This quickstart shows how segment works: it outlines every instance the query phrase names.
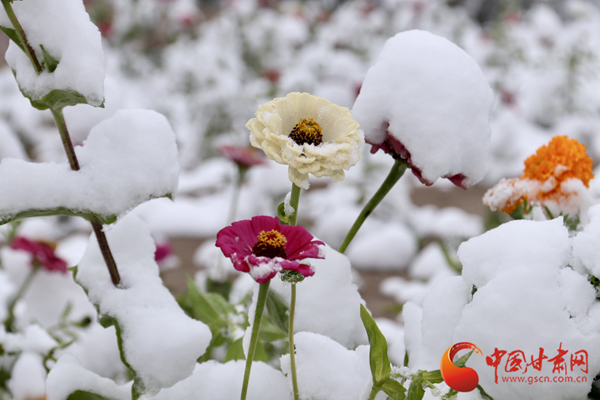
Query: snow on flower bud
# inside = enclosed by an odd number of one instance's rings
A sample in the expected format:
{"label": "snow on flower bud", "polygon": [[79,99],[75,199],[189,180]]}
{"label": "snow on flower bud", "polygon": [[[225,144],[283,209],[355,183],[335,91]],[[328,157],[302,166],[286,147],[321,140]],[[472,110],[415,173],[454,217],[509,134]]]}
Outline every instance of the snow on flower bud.
{"label": "snow on flower bud", "polygon": [[439,177],[448,178],[456,185],[466,189],[482,179],[487,169],[487,156],[490,145],[489,115],[494,101],[493,93],[482,71],[473,58],[457,46],[444,38],[419,30],[413,30],[398,34],[387,41],[376,63],[368,71],[352,111],[365,133],[365,140],[372,145],[371,153],[381,149],[395,157],[409,162],[413,172],[425,185],[432,185]]}
{"label": "snow on flower bud", "polygon": [[344,171],[355,165],[360,158],[360,147],[364,141],[362,132],[348,109],[338,106],[323,98],[305,93],[291,93],[283,98],[277,98],[261,106],[256,113],[256,118],[251,119],[245,126],[251,131],[250,140],[252,146],[261,148],[269,158],[281,164],[287,164],[289,179],[296,185],[305,189],[309,188],[308,174],[318,177],[329,176],[335,181],[343,180],[345,176]]}
{"label": "snow on flower bud", "polygon": [[309,258],[323,259],[324,257],[318,246],[325,243],[315,240],[303,227],[297,226],[279,225],[278,218],[263,216],[257,216],[249,220],[238,221],[229,226],[222,229],[217,235],[216,246],[220,248],[225,256],[231,259],[236,270],[249,273],[258,283],[265,283],[274,277],[278,272],[283,270],[296,272],[305,277],[314,276],[314,270],[311,266],[299,261]]}

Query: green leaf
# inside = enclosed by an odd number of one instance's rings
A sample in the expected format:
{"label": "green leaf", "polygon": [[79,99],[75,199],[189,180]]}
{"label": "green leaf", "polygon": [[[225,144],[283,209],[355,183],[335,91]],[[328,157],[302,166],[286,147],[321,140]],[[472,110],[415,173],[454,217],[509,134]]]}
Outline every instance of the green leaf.
{"label": "green leaf", "polygon": [[493,398],[485,392],[485,390],[480,386],[482,385],[478,385],[477,387],[480,392],[481,396],[484,400],[493,400]]}
{"label": "green leaf", "polygon": [[111,224],[117,221],[117,215],[102,216],[89,211],[76,211],[68,209],[64,207],[59,207],[54,209],[33,209],[20,212],[16,214],[6,215],[0,215],[0,226],[10,222],[22,219],[34,217],[62,215],[69,216],[75,216],[84,218],[91,222],[96,222],[102,224]]}
{"label": "green leaf", "polygon": [[453,360],[453,364],[459,367],[465,367],[466,363],[473,353],[473,351],[471,351],[462,356],[458,359],[454,361]]}
{"label": "green leaf", "polygon": [[4,32],[14,43],[20,47],[22,51],[25,51],[24,47],[19,38],[15,30],[11,28],[7,28],[2,26],[0,26],[0,31]]}
{"label": "green leaf", "polygon": [[245,356],[243,350],[243,338],[240,338],[232,343],[229,347],[225,357],[224,362],[227,362],[231,360],[244,360]]}
{"label": "green leaf", "polygon": [[438,384],[443,382],[443,379],[440,370],[436,370],[432,371],[422,371],[422,374],[423,380],[428,382],[432,384]]}
{"label": "green leaf", "polygon": [[370,346],[370,364],[374,385],[390,377],[391,371],[390,362],[387,353],[387,341],[377,326],[375,322],[364,306],[361,304],[360,309],[360,313],[363,324],[367,332]]}
{"label": "green leaf", "polygon": [[44,57],[44,61],[42,63],[42,67],[46,68],[50,73],[54,72],[56,69],[59,63],[59,61],[53,57],[45,50],[44,46],[40,44],[40,47],[42,51]]}
{"label": "green leaf", "polygon": [[201,292],[193,280],[188,276],[186,276],[188,287],[188,296],[195,318],[209,325],[215,324],[221,322],[220,314],[217,308],[215,299],[209,299],[209,297]]}
{"label": "green leaf", "polygon": [[285,210],[284,203],[280,203],[277,209],[277,215],[280,221],[280,224],[289,224],[290,220],[288,215],[285,212]]}
{"label": "green leaf", "polygon": [[267,357],[266,353],[265,348],[262,342],[259,340],[256,345],[254,357],[253,361],[258,361],[267,362]]}
{"label": "green leaf", "polygon": [[404,400],[406,396],[405,394],[406,390],[399,382],[391,378],[387,379],[381,386],[381,390],[382,390],[393,400]]}
{"label": "green leaf", "polygon": [[68,400],[113,400],[115,399],[105,397],[97,394],[85,391],[79,390],[76,391],[72,393],[71,393],[67,399]]}
{"label": "green leaf", "polygon": [[269,291],[266,301],[266,305],[270,318],[274,325],[280,329],[283,333],[288,334],[288,308],[281,300],[273,291]]}
{"label": "green leaf", "polygon": [[406,396],[406,400],[422,400],[424,396],[425,392],[423,386],[422,375],[420,370],[419,374],[412,380],[410,385]]}
{"label": "green leaf", "polygon": [[25,97],[29,98],[32,106],[37,109],[40,110],[52,109],[57,111],[62,109],[67,106],[73,106],[79,104],[88,104],[87,99],[82,95],[76,91],[72,91],[55,89],[45,95],[42,99],[36,100],[31,99],[24,93]]}
{"label": "green leaf", "polygon": [[280,340],[288,338],[287,333],[282,332],[279,328],[274,325],[269,319],[263,316],[259,330],[259,339],[270,342],[277,340]]}

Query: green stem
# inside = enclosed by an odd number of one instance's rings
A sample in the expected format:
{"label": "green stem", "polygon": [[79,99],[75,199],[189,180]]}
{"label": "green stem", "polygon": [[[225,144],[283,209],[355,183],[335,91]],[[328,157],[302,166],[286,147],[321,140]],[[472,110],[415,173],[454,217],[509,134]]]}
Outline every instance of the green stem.
{"label": "green stem", "polygon": [[43,70],[32,47],[30,45],[27,39],[27,37],[14,12],[10,0],[2,0],[2,3],[9,19],[12,24],[19,39],[23,45],[26,54],[30,60],[37,74],[41,74]]}
{"label": "green stem", "polygon": [[244,377],[241,395],[241,400],[245,400],[246,399],[250,375],[253,360],[258,338],[260,325],[262,317],[270,283],[270,280],[259,285],[259,290],[254,319],[252,330],[251,339],[246,361]]}
{"label": "green stem", "polygon": [[247,169],[247,167],[243,167],[238,165],[238,175],[235,183],[231,201],[227,222],[228,225],[232,223],[235,219],[239,200],[239,196],[241,188]]}
{"label": "green stem", "polygon": [[[110,274],[111,280],[114,286],[118,286],[120,282],[120,275],[118,271],[117,266],[111,251],[105,234],[102,229],[102,225],[96,222],[92,222],[92,227],[95,234],[102,254]],[[80,168],[76,154],[67,128],[62,109],[51,109],[51,111],[60,134],[63,145],[72,170],[78,171]]]}
{"label": "green stem", "polygon": [[293,387],[294,400],[299,400],[299,392],[298,388],[296,368],[295,357],[294,334],[294,320],[296,297],[296,284],[292,282],[291,287],[291,298],[289,314],[289,324],[288,329],[289,345],[290,355],[291,371]]}
{"label": "green stem", "polygon": [[374,400],[376,396],[381,389],[377,386],[373,386],[373,387],[370,393],[368,400]]}
{"label": "green stem", "polygon": [[[297,376],[295,358],[294,333],[294,320],[296,300],[296,283],[291,283],[291,296],[289,313],[288,326],[289,349],[290,355],[291,371],[293,387],[294,400],[299,400],[299,392],[297,380]],[[297,226],[297,221],[299,201],[301,190],[301,188],[294,184],[292,184],[292,189],[290,201],[290,206],[294,208],[294,212],[290,217],[290,226]]]}
{"label": "green stem", "polygon": [[120,283],[120,275],[115,261],[111,251],[105,234],[102,228],[102,225],[96,222],[92,222],[92,227],[95,234],[102,254],[110,274],[111,280],[114,286],[117,287]]}
{"label": "green stem", "polygon": [[15,320],[14,309],[17,303],[27,291],[32,281],[40,267],[39,263],[36,261],[34,261],[33,267],[27,276],[16,295],[10,303],[8,309],[8,317],[4,323],[7,332],[13,332],[14,330],[13,324]]}
{"label": "green stem", "polygon": [[[76,171],[80,169],[71,139],[67,128],[62,109],[51,109],[54,118],[62,140],[63,145],[69,161],[72,170]],[[33,50],[29,44],[25,33],[23,29],[15,15],[9,0],[1,0],[5,10],[17,34],[23,45],[24,49],[38,75],[42,72],[41,66]],[[100,223],[92,223],[92,226],[98,240],[99,246],[108,268],[113,284],[118,287],[120,280],[120,276],[105,235]]]}
{"label": "green stem", "polygon": [[398,159],[397,158],[388,175],[380,187],[371,199],[366,204],[357,218],[338,250],[340,253],[344,253],[350,243],[353,239],[360,228],[365,221],[377,206],[389,192],[396,183],[403,175],[408,165],[405,161]]}
{"label": "green stem", "polygon": [[80,169],[78,162],[70,136],[67,128],[62,109],[56,110],[51,108],[51,111],[60,134],[62,142],[70,164],[72,170],[76,171]]}
{"label": "green stem", "polygon": [[301,189],[301,188],[294,184],[292,184],[292,189],[290,201],[290,205],[294,210],[293,214],[289,216],[290,220],[290,221],[289,225],[294,226],[298,225],[297,224],[297,220],[298,212],[299,200]]}

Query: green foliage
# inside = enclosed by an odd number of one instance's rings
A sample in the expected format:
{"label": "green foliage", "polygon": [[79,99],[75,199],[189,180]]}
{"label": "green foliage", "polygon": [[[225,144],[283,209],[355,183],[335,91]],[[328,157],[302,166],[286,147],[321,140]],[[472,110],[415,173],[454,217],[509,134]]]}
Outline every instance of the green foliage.
{"label": "green foliage", "polygon": [[600,388],[599,388],[594,384],[592,384],[590,391],[588,394],[587,398],[591,400],[600,400]]}
{"label": "green foliage", "polygon": [[370,398],[373,399],[378,392],[382,390],[393,400],[404,400],[406,389],[398,382],[391,377],[391,365],[387,353],[387,341],[377,326],[375,322],[364,306],[361,304],[360,309],[360,313],[363,324],[367,332],[370,346],[369,362],[373,380],[373,386]]}
{"label": "green foliage", "polygon": [[[235,328],[244,329],[248,328],[247,315],[241,313],[219,293],[203,293],[191,278],[187,277],[188,291],[179,298],[180,305],[191,317],[201,321],[208,325],[212,334],[212,339],[204,355],[198,359],[198,362],[204,362],[211,359],[212,350],[217,347],[225,345],[228,349],[224,361],[245,359],[242,347],[242,339],[232,340],[228,333]],[[254,357],[254,361],[268,361],[270,355],[275,356],[280,354],[271,354],[271,347],[269,353],[263,341],[267,343],[287,339],[287,330],[282,329],[287,323],[287,306],[273,293],[269,293],[267,300],[268,317],[264,315],[260,325],[259,338]],[[241,316],[244,321],[239,327],[232,320],[233,315],[237,321]]]}
{"label": "green foliage", "polygon": [[[87,99],[81,94],[75,91],[72,91],[55,89],[51,91],[39,100],[32,99],[24,93],[25,97],[29,98],[32,106],[39,110],[43,110],[52,109],[57,111],[61,110],[65,107],[80,104],[88,104]],[[102,109],[103,105],[101,105]]]}
{"label": "green foliage", "polygon": [[290,219],[288,215],[285,213],[285,209],[284,204],[283,202],[279,204],[277,210],[277,215],[279,219],[281,224],[286,224],[286,225],[290,223]]}
{"label": "green foliage", "polygon": [[370,367],[374,384],[386,379],[390,376],[391,372],[390,362],[387,353],[387,341],[377,326],[375,322],[364,306],[361,304],[360,309],[360,313],[363,324],[367,332],[370,346],[370,352],[369,359]]}
{"label": "green foliage", "polygon": [[381,388],[390,398],[392,400],[405,400],[405,395],[406,390],[401,383],[391,378],[389,378],[382,383]]}
{"label": "green foliage", "polygon": [[[118,215],[100,215],[88,210],[72,210],[65,207],[57,207],[59,208],[45,209],[33,209],[27,210],[14,214],[0,214],[0,226],[10,222],[14,222],[22,219],[43,216],[70,216],[81,217],[93,223],[97,223],[103,225],[109,225],[117,221]],[[152,196],[146,200],[148,201],[156,198],[165,197],[172,200],[172,195],[169,193],[162,196]]]}
{"label": "green foliage", "polygon": [[[227,362],[231,360],[245,360],[245,356],[243,350],[243,338],[240,338],[232,343],[229,347],[225,357],[224,362]],[[255,360],[256,358],[256,350],[255,352]]]}
{"label": "green foliage", "polygon": [[67,399],[68,400],[114,400],[97,394],[85,391],[79,390],[76,391],[72,393],[71,393]]}
{"label": "green foliage", "polygon": [[45,50],[44,46],[40,44],[40,48],[41,48],[43,54],[44,60],[42,63],[42,67],[46,69],[51,73],[55,71],[59,63],[59,61],[53,57]]}
{"label": "green foliage", "polygon": [[122,363],[128,368],[131,373],[133,378],[132,395],[132,400],[138,399],[145,391],[145,387],[143,381],[138,377],[136,372],[127,361],[125,355],[123,345],[122,334],[120,326],[117,320],[113,317],[109,315],[105,314],[101,314],[99,318],[99,322],[102,327],[107,328],[111,326],[115,327],[119,352]]}
{"label": "green foliage", "polygon": [[0,26],[0,31],[4,32],[14,43],[20,47],[22,51],[25,51],[24,47],[19,38],[15,30],[11,28],[7,28],[2,26]]}
{"label": "green foliage", "polygon": [[6,215],[0,215],[0,225],[27,218],[45,216],[53,216],[57,215],[70,216],[75,216],[84,218],[91,222],[96,222],[102,224],[111,224],[117,221],[117,215],[102,216],[89,211],[77,211],[62,207],[52,209],[33,209],[20,212],[16,214]]}

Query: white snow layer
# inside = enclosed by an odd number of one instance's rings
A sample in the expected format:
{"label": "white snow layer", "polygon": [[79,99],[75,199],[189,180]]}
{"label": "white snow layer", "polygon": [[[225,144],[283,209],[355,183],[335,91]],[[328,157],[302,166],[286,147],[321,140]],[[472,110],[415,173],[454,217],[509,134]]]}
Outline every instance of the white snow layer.
{"label": "white snow layer", "polygon": [[12,395],[14,400],[23,400],[44,398],[45,392],[46,371],[43,364],[43,357],[37,353],[27,352],[23,352],[16,361],[11,372],[11,377],[7,385]]}
{"label": "white snow layer", "polygon": [[575,269],[583,273],[588,272],[596,277],[600,277],[600,248],[597,243],[600,243],[600,204],[589,208],[588,215],[590,221],[583,231],[578,233],[573,242],[573,249],[575,257]]}
{"label": "white snow layer", "polygon": [[[360,346],[353,350],[349,350],[335,341],[325,336],[308,332],[301,332],[294,335],[294,342],[296,350],[296,362],[298,386],[300,394],[306,399],[349,400],[367,400],[373,383],[369,363],[369,346]],[[281,366],[284,373],[291,379],[291,369],[289,353],[281,357]]]}
{"label": "white snow layer", "polygon": [[151,110],[123,110],[94,127],[84,145],[75,147],[81,170],[72,171],[67,163],[33,163],[15,159],[3,159],[0,163],[0,190],[3,194],[0,198],[0,215],[4,218],[29,210],[45,210],[63,207],[76,212],[90,211],[104,217],[119,216],[148,199],[174,193],[177,187],[178,177],[177,147],[175,141],[175,135],[165,117]]}
{"label": "white snow layer", "polygon": [[440,177],[462,174],[467,177],[464,184],[468,187],[480,181],[487,170],[487,156],[490,145],[489,115],[494,101],[494,95],[482,71],[473,58],[457,46],[446,39],[421,30],[413,30],[399,33],[387,41],[375,65],[369,69],[352,111],[365,134],[365,139],[370,143],[380,144],[386,140],[386,130],[410,152],[413,165],[420,169],[424,178],[433,183]]}
{"label": "white snow layer", "polygon": [[87,289],[90,301],[98,306],[99,314],[111,316],[116,319],[120,327],[124,353],[127,362],[142,380],[147,393],[153,393],[162,388],[169,387],[193,373],[197,358],[203,354],[211,339],[210,329],[202,322],[188,318],[168,290],[162,284],[158,267],[154,259],[155,244],[147,228],[141,220],[134,216],[129,216],[118,222],[106,235],[121,276],[121,288],[113,287],[106,265],[98,247],[96,238],[92,235],[85,254],[79,265],[76,280]]}
{"label": "white snow layer", "polygon": [[[295,332],[307,331],[327,336],[348,348],[354,348],[359,345],[368,343],[366,333],[360,317],[360,304],[364,304],[357,287],[354,283],[350,263],[347,257],[326,245],[325,250],[325,259],[319,259],[309,260],[316,271],[314,275],[297,284],[297,292],[295,318]],[[280,279],[277,277],[272,280],[270,290],[278,294],[285,304],[289,306],[291,295],[290,285],[282,283]]]}
{"label": "white snow layer", "polygon": [[[99,29],[91,22],[81,0],[55,0],[50,2],[45,0],[14,1],[12,5],[17,17],[27,36],[28,42],[34,50],[40,63],[45,60],[40,45],[54,58],[60,62],[52,74],[45,69],[40,75],[36,73],[28,57],[15,43],[11,42],[5,56],[7,62],[16,75],[20,88],[32,99],[39,100],[53,90],[75,91],[84,96],[90,105],[100,106],[104,99],[103,87],[104,77],[104,57]],[[13,28],[3,8],[0,8],[0,26]]]}
{"label": "white snow layer", "polygon": [[[494,368],[486,364],[486,357],[472,356],[468,364],[478,372],[481,386],[495,399],[557,399],[585,398],[595,375],[600,371],[600,325],[598,321],[600,302],[596,301],[596,293],[586,276],[572,269],[571,240],[561,217],[550,221],[512,221],[462,244],[458,252],[463,268],[463,277],[440,278],[425,298],[422,308],[412,303],[405,304],[404,311],[406,345],[409,352],[411,369],[438,369],[441,355],[452,344],[465,341],[476,344],[483,352],[484,356],[491,356],[496,349],[507,351],[498,368],[499,382],[495,383]],[[558,355],[558,348],[569,351],[565,356],[567,375],[572,377],[585,376],[588,382],[526,384],[517,382],[503,382],[500,377],[525,377],[566,375],[553,372],[553,363],[549,360]],[[540,372],[530,365],[524,374],[523,369],[510,373],[505,370],[508,353],[519,350],[523,351],[529,364],[530,357],[537,358],[542,347],[546,358]],[[571,372],[570,357],[580,350],[588,351],[589,369],[588,374],[581,371],[585,366],[575,366]],[[478,289],[472,296],[473,285]]]}
{"label": "white snow layer", "polygon": [[[163,390],[156,395],[152,400],[194,400],[198,399],[225,400],[238,399],[241,393],[245,364],[245,360],[231,361],[224,364],[223,365],[213,360],[196,365],[193,375],[170,388]],[[285,378],[281,372],[262,362],[253,362],[246,400],[284,400],[290,398],[290,390]]]}
{"label": "white snow layer", "polygon": [[59,358],[55,366],[51,369],[46,382],[46,392],[47,400],[66,400],[73,393],[79,390],[93,393],[112,400],[127,400],[131,399],[131,383],[119,386],[113,380],[99,376],[94,373],[83,368],[73,356],[66,354]]}

